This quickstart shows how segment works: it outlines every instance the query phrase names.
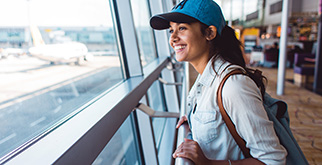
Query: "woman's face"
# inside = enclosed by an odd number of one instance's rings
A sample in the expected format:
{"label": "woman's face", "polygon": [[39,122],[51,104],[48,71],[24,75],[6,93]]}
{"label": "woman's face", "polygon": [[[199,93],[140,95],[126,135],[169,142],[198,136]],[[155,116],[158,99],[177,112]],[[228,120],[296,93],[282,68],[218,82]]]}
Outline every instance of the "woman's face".
{"label": "woman's face", "polygon": [[206,38],[201,32],[201,24],[198,22],[193,23],[189,24],[185,23],[180,23],[170,22],[170,28],[169,28],[171,36],[170,37],[169,42],[171,46],[174,50],[176,54],[176,57],[177,61],[187,61],[192,63],[197,62],[203,59],[208,60],[209,56],[209,45]]}

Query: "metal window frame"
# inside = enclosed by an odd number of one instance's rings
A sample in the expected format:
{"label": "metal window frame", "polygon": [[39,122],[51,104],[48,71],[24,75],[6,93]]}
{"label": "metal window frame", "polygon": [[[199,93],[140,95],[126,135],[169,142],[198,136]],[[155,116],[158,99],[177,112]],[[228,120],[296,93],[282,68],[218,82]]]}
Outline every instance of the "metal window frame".
{"label": "metal window frame", "polygon": [[131,11],[130,13],[131,9],[130,1],[128,0],[111,0],[114,8],[115,14],[116,25],[118,30],[118,33],[120,37],[122,50],[123,52],[123,59],[127,69],[127,78],[142,75],[143,73],[139,52],[139,47],[138,42],[136,38],[136,34],[133,17]]}

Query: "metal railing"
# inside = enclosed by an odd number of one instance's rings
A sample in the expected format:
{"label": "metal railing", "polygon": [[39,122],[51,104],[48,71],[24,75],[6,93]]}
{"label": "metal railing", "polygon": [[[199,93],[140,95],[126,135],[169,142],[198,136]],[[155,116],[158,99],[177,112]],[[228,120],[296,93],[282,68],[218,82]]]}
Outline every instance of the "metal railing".
{"label": "metal railing", "polygon": [[[189,64],[187,63],[186,62],[184,66],[185,68],[185,72],[183,80],[181,101],[180,108],[180,117],[181,117],[187,114],[187,108],[186,99],[188,94],[189,88],[189,83],[190,85],[189,78]],[[177,143],[177,148],[184,140],[184,138],[188,138],[190,134],[190,129],[187,123],[186,123],[182,125],[181,125],[178,130]],[[176,158],[175,161],[175,165],[192,165],[194,164],[191,160],[184,158]]]}

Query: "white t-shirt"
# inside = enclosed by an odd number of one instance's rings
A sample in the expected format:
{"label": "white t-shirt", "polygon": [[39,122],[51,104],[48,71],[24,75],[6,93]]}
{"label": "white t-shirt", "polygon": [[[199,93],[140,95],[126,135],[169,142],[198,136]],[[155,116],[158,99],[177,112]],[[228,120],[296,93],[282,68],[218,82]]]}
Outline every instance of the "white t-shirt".
{"label": "white t-shirt", "polygon": [[[208,63],[201,76],[199,75],[189,93],[187,101],[189,110],[188,117],[189,122],[192,133],[193,140],[197,141],[207,158],[217,160],[237,160],[244,159],[243,153],[234,140],[223,120],[217,102],[217,89],[222,79],[226,74],[235,69],[241,67],[234,65],[229,65],[230,63],[218,59],[215,63],[215,69],[218,75],[214,71],[211,60]],[[267,164],[285,164],[287,152],[280,143],[274,131],[273,124],[268,118],[262,103],[262,97],[259,89],[251,78],[245,75],[237,74],[228,78],[223,88],[222,94],[224,107],[234,124],[238,133],[246,142],[246,147],[250,149],[250,154],[255,158]]]}

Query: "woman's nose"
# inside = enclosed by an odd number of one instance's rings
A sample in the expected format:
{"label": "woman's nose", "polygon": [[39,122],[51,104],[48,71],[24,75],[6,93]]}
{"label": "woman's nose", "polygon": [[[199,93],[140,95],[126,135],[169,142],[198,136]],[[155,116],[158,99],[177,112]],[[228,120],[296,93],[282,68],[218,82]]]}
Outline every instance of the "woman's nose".
{"label": "woman's nose", "polygon": [[178,41],[178,37],[176,32],[173,32],[170,37],[170,42],[177,42]]}

